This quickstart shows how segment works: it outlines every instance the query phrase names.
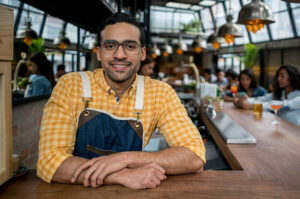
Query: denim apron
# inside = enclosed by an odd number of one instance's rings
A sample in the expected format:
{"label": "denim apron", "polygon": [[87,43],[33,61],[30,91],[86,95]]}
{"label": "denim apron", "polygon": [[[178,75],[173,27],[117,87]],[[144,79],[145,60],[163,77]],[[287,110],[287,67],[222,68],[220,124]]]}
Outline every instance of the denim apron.
{"label": "denim apron", "polygon": [[92,109],[88,107],[90,102],[92,101],[91,88],[88,75],[84,72],[80,72],[83,88],[83,95],[82,99],[85,104],[84,110],[80,114],[78,118],[76,138],[73,155],[89,159],[124,151],[141,151],[143,147],[144,134],[143,125],[140,120],[140,116],[143,112],[144,90],[144,76],[138,76],[135,107],[132,111],[136,114],[136,118],[127,118],[119,117],[105,111]]}

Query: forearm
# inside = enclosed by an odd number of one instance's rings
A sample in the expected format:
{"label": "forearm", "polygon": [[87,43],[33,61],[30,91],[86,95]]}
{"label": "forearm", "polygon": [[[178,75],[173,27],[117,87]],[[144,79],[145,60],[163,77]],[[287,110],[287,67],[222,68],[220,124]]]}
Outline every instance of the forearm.
{"label": "forearm", "polygon": [[185,147],[175,147],[169,148],[161,151],[153,152],[127,152],[126,154],[128,158],[129,162],[129,167],[139,167],[145,164],[152,163],[152,162],[156,163],[166,170],[166,174],[172,175],[190,173],[200,173],[203,169],[204,163],[202,159],[200,158],[193,152],[189,149]]}

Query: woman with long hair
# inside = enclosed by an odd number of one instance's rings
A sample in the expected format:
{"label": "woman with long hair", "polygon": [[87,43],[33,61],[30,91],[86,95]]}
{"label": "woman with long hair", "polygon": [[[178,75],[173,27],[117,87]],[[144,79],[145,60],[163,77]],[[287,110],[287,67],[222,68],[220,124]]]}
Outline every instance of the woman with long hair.
{"label": "woman with long hair", "polygon": [[29,62],[30,69],[33,75],[30,76],[30,81],[32,82],[27,95],[28,97],[33,96],[51,94],[53,88],[55,84],[54,76],[53,71],[52,65],[51,63],[43,53],[39,52],[38,52],[29,57],[28,64]]}
{"label": "woman with long hair", "polygon": [[262,87],[257,85],[257,82],[254,74],[252,70],[250,69],[246,69],[242,71],[241,72],[239,78],[240,86],[238,90],[240,92],[244,92],[250,97],[256,97],[263,96],[266,94],[266,90]]}
{"label": "woman with long hair", "polygon": [[263,102],[263,106],[264,110],[271,110],[269,106],[268,102],[272,100],[280,100],[283,102],[283,106],[278,112],[278,116],[299,126],[300,126],[300,74],[298,68],[292,65],[282,65],[277,71],[274,80],[274,90],[272,93],[268,94],[263,97],[259,97],[255,99],[253,98],[249,98],[245,97],[241,98],[235,98],[234,101],[235,105],[241,108],[249,109],[253,109],[253,104],[255,100]]}

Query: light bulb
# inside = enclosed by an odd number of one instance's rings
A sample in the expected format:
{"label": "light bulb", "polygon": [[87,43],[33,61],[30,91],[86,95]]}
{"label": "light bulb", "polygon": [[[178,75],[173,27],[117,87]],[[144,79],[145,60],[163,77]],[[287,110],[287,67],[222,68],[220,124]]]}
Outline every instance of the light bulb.
{"label": "light bulb", "polygon": [[176,53],[180,55],[183,54],[183,50],[181,49],[176,49]]}
{"label": "light bulb", "polygon": [[60,43],[58,46],[60,49],[65,50],[67,46],[65,43]]}
{"label": "light bulb", "polygon": [[234,37],[234,35],[226,34],[224,37],[225,40],[228,45],[229,45],[234,42],[235,35]]}
{"label": "light bulb", "polygon": [[247,29],[251,32],[255,34],[257,34],[255,33],[264,27],[264,25],[261,20],[257,19],[255,20],[248,20],[246,23]]}
{"label": "light bulb", "polygon": [[212,42],[212,47],[216,50],[220,48],[220,43],[216,42]]}
{"label": "light bulb", "polygon": [[30,38],[26,38],[28,37],[24,38],[24,43],[28,45],[28,47],[31,43],[32,45],[32,39]]}
{"label": "light bulb", "polygon": [[168,56],[168,52],[164,51],[163,54],[164,57],[167,57]]}
{"label": "light bulb", "polygon": [[200,53],[201,53],[203,49],[199,46],[196,46],[194,49],[195,53],[199,54]]}

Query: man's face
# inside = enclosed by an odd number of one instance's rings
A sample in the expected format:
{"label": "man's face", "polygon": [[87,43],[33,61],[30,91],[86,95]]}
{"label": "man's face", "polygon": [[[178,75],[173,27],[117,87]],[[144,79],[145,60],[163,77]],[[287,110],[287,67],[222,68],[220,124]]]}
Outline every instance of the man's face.
{"label": "man's face", "polygon": [[223,81],[224,77],[224,75],[225,75],[223,71],[222,71],[218,73],[217,74],[218,81],[221,81],[219,82]]}
{"label": "man's face", "polygon": [[145,59],[146,55],[146,51],[145,47],[140,47],[141,43],[139,37],[140,37],[140,33],[139,29],[135,26],[130,24],[124,23],[117,23],[112,25],[107,25],[101,33],[101,41],[115,41],[121,43],[128,41],[133,41],[139,44],[139,49],[137,53],[131,54],[125,52],[122,45],[119,46],[115,52],[103,52],[103,47],[98,47],[97,56],[98,60],[101,61],[102,67],[105,73],[106,77],[109,81],[118,82],[124,82],[131,79],[136,74],[139,69],[141,61]]}
{"label": "man's face", "polygon": [[153,74],[154,64],[153,62],[146,64],[142,67],[141,71],[141,75],[147,76],[151,76]]}

